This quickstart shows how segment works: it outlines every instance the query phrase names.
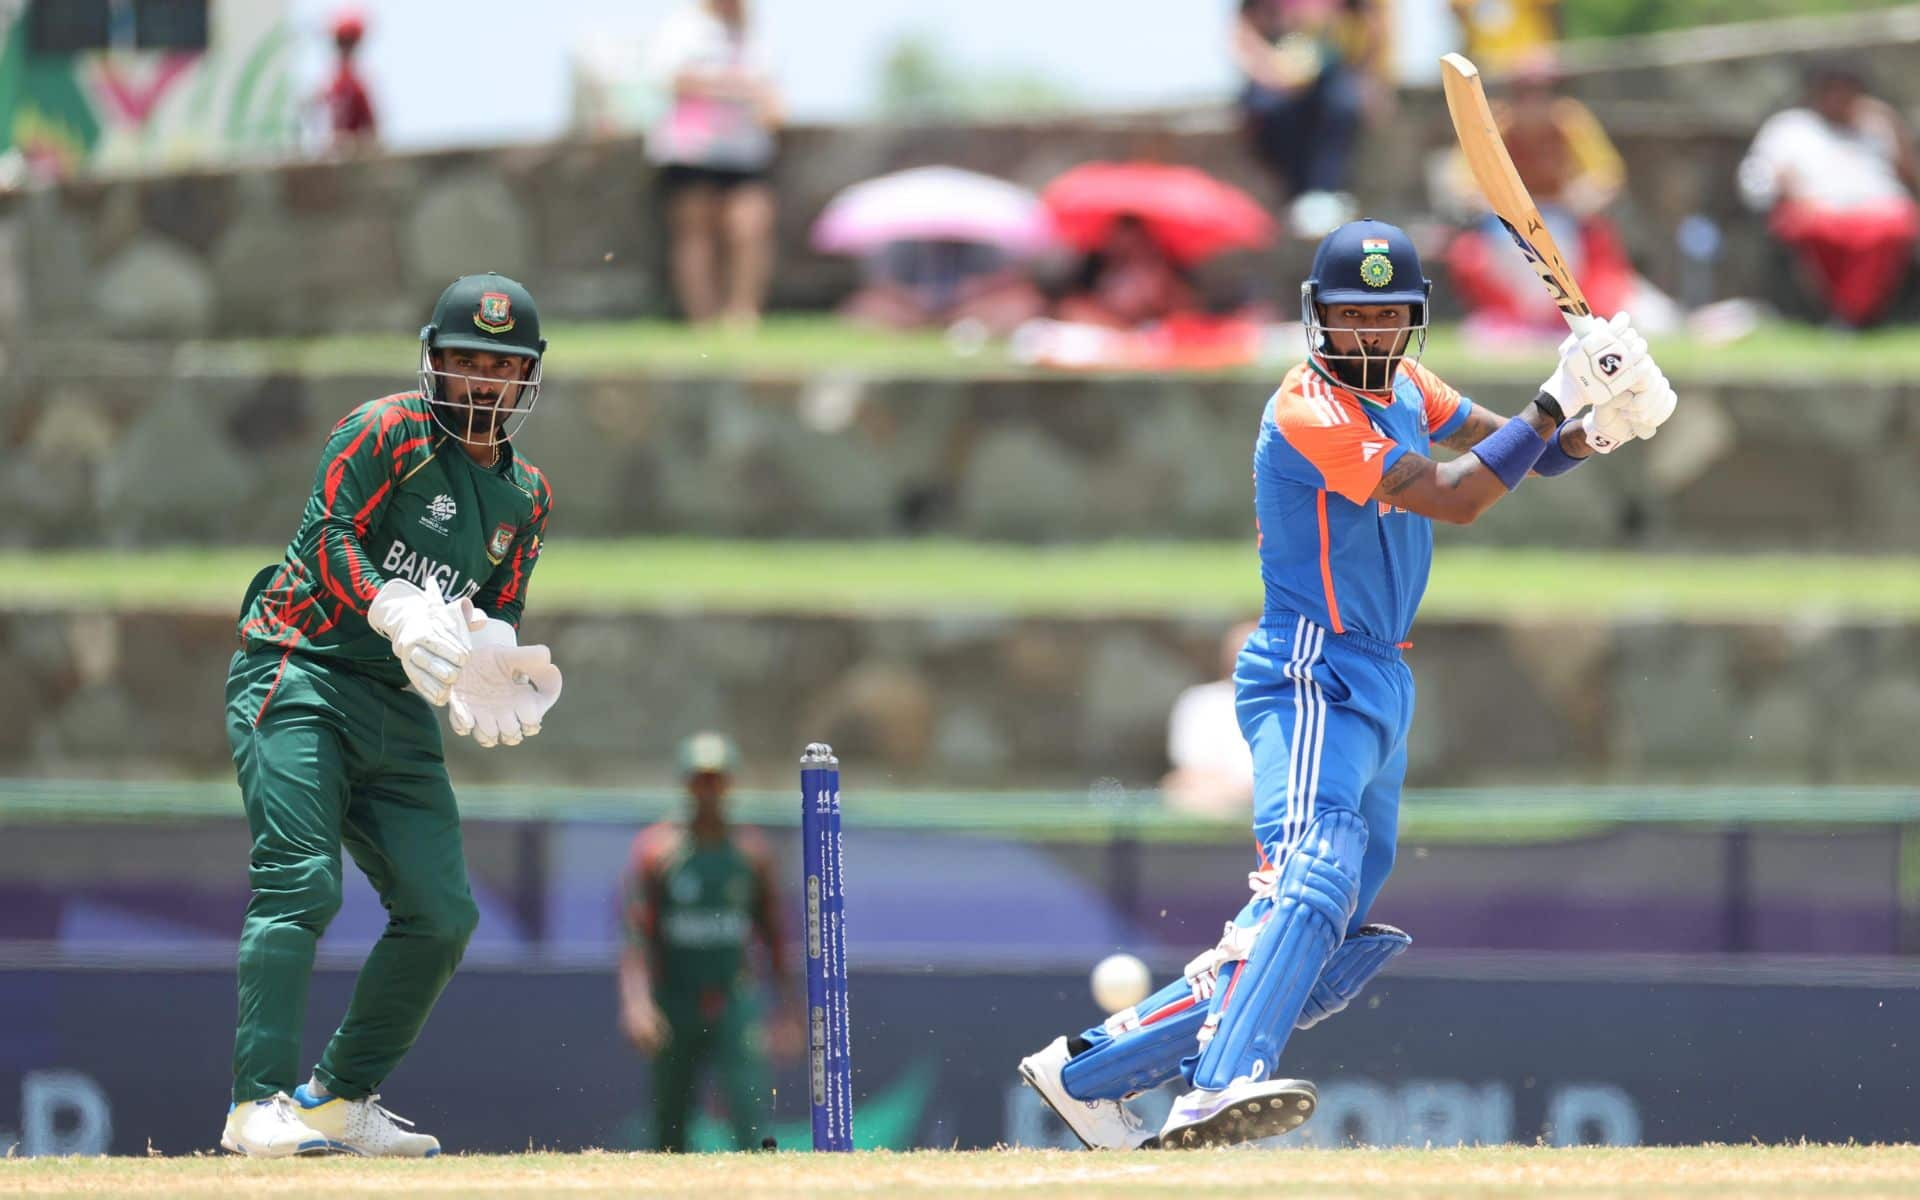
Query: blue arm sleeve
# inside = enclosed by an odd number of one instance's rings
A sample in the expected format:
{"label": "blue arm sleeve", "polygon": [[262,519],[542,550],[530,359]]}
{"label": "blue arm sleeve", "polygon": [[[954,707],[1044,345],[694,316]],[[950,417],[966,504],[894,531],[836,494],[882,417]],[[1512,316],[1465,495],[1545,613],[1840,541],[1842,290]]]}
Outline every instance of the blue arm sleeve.
{"label": "blue arm sleeve", "polygon": [[1586,457],[1576,457],[1566,453],[1561,444],[1561,435],[1569,424],[1573,423],[1571,419],[1562,423],[1557,429],[1547,448],[1534,465],[1534,473],[1544,477],[1557,476],[1572,470],[1586,461]]}

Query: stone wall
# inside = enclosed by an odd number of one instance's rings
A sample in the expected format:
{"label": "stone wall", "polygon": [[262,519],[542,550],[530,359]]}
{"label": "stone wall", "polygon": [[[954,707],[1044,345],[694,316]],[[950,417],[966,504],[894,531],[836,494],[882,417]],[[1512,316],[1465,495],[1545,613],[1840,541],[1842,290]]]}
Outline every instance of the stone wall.
{"label": "stone wall", "polygon": [[[614,138],[323,163],[271,164],[161,176],[111,176],[0,196],[0,310],[16,313],[0,334],[24,342],[44,336],[228,336],[406,328],[419,323],[430,297],[453,275],[489,267],[523,278],[555,316],[620,316],[667,311],[660,236],[640,142]],[[1730,243],[1716,286],[1721,294],[1776,294],[1785,282],[1758,222],[1737,207],[1732,170],[1758,121],[1794,95],[1796,65],[1810,51],[1851,45],[1905,105],[1916,106],[1919,8],[1814,25],[1770,24],[1714,34],[1671,35],[1575,49],[1571,89],[1594,103],[1632,165],[1629,193],[1616,213],[1645,271],[1670,290],[1679,284],[1671,232],[1682,215],[1704,211],[1726,224]],[[786,136],[776,180],[781,198],[775,304],[823,308],[847,293],[852,266],[808,251],[806,231],[833,193],[855,181],[907,166],[951,162],[1037,186],[1086,159],[1147,157],[1192,163],[1248,187],[1270,203],[1278,197],[1250,160],[1225,106],[1184,112],[975,124],[793,128]],[[1374,216],[1413,222],[1428,211],[1427,164],[1453,140],[1437,90],[1408,89],[1391,118],[1369,132],[1356,168],[1356,188]],[[1220,264],[1208,281],[1221,299],[1253,292],[1287,299],[1309,248],[1289,241],[1268,254]]]}
{"label": "stone wall", "polygon": [[[772,537],[941,535],[1034,541],[1119,537],[1246,537],[1251,529],[1250,448],[1269,383],[1255,379],[1051,378],[738,380],[689,378],[603,379],[569,377],[557,355],[548,391],[520,442],[556,484],[555,537],[666,533]],[[0,545],[283,544],[299,514],[327,429],[358,402],[410,385],[406,375],[325,377],[184,370],[162,354],[145,371],[127,359],[68,369],[0,392]],[[1713,550],[1798,547],[1876,552],[1920,550],[1920,386],[1852,384],[1843,399],[1818,395],[1806,382],[1689,384],[1686,402],[1659,439],[1555,481],[1538,481],[1473,527],[1442,534],[1454,544],[1543,544]],[[1496,411],[1517,411],[1530,387],[1459,380]]]}
{"label": "stone wall", "polygon": [[[0,196],[0,274],[21,297],[16,337],[229,337],[404,329],[419,325],[434,293],[457,274],[493,268],[526,281],[553,317],[621,317],[669,312],[661,228],[649,196],[652,176],[636,139],[609,139],[147,177],[102,178]],[[990,126],[800,127],[789,132],[777,180],[781,198],[773,303],[780,308],[828,308],[854,286],[854,264],[810,252],[806,232],[832,195],[848,184],[894,169],[946,161],[1040,186],[1067,167],[1089,159],[1151,157],[1199,165],[1273,203],[1277,194],[1249,159],[1224,109],[1189,116],[1042,122]],[[1687,211],[1712,210],[1739,235],[1746,219],[1730,205],[1731,172],[1750,130],[1688,125],[1682,134],[1660,113],[1637,113],[1614,130],[1637,171],[1622,220],[1662,284],[1667,232]],[[1453,137],[1436,93],[1409,95],[1397,120],[1369,136],[1357,175],[1372,214],[1410,223],[1427,211],[1423,163]],[[1261,255],[1241,255],[1209,266],[1204,283],[1217,300],[1288,295],[1309,260],[1311,246],[1288,241]],[[1735,271],[1722,285],[1735,293],[1754,281]]]}
{"label": "stone wall", "polygon": [[[1227,615],[1152,619],[1024,619],[987,616],[872,619],[541,612],[536,605],[523,632],[551,644],[568,684],[544,734],[517,750],[481,751],[462,740],[451,751],[460,778],[601,783],[661,778],[677,738],[703,725],[734,731],[751,761],[784,764],[808,740],[827,739],[875,785],[1084,786],[1102,777],[1147,784],[1164,769],[1165,717],[1179,690],[1210,677]],[[1765,783],[1911,782],[1920,762],[1920,629],[1899,625],[1617,623],[1422,622],[1409,657],[1422,691],[1411,751],[1414,785],[1705,780]],[[227,614],[9,612],[0,621],[0,775],[220,775],[229,769],[220,713],[223,675],[234,640]]]}

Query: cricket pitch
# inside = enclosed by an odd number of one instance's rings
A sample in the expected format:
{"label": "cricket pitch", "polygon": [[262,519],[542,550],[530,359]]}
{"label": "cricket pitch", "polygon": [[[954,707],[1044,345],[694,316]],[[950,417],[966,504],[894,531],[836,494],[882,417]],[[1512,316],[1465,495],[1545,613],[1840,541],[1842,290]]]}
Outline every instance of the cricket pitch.
{"label": "cricket pitch", "polygon": [[601,1152],[496,1156],[453,1155],[417,1162],[330,1159],[257,1162],[220,1157],[0,1160],[0,1195],[235,1196],[255,1197],[361,1193],[414,1195],[611,1197],[641,1194],[744,1200],[749,1197],[930,1196],[989,1193],[1069,1197],[1179,1197],[1284,1193],[1322,1197],[1920,1197],[1920,1146],[1774,1146],[1607,1149],[1510,1146],[1435,1150],[1252,1150],[1120,1154],[1030,1150],[819,1155],[788,1153],[670,1156]]}

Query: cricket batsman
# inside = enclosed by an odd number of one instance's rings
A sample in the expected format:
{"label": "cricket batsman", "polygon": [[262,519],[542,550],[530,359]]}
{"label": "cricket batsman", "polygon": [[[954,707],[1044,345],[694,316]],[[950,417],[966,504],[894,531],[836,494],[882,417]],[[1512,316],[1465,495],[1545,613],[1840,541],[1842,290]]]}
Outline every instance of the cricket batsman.
{"label": "cricket batsman", "polygon": [[[725,812],[738,756],[730,738],[707,730],[686,738],[678,754],[688,799],[687,819],[654,824],[635,837],[624,883],[626,936],[618,972],[622,1031],[635,1048],[652,1057],[656,1149],[686,1152],[702,1066],[710,1066],[721,1087],[735,1149],[756,1149],[770,1128],[772,1092],[765,1044],[786,1058],[801,1050],[804,1005],[787,965],[773,855],[757,831],[731,824]],[[765,1028],[748,956],[755,940],[763,946],[766,973],[775,986],[779,1005],[771,1028]]]}
{"label": "cricket batsman", "polygon": [[[280,563],[256,575],[244,604],[226,690],[227,729],[252,839],[249,901],[238,952],[238,1010],[232,1103],[220,1143],[230,1151],[260,1157],[337,1153],[416,1157],[437,1155],[440,1143],[379,1105],[378,1088],[414,1042],[463,953],[479,916],[468,885],[460,827],[434,707],[448,707],[453,730],[486,746],[515,745],[537,733],[563,682],[546,646],[517,644],[517,629],[552,501],[544,475],[517,454],[511,436],[538,400],[544,343],[535,302],[519,282],[489,273],[462,277],[443,291],[422,334],[418,390],[370,401],[340,420],[325,447],[302,519]],[[306,1083],[297,1079],[308,990],[318,940],[341,905],[342,844],[377,890],[391,920],[362,969],[348,1010]]]}
{"label": "cricket batsman", "polygon": [[[1248,877],[1252,894],[1215,948],[1195,958],[1172,984],[1136,1006],[1022,1059],[1020,1072],[1089,1148],[1208,1147],[1256,1140],[1298,1128],[1318,1104],[1313,1084],[1281,1075],[1281,1059],[1290,1033],[1343,1010],[1411,939],[1398,928],[1369,921],[1373,903],[1392,867],[1415,686],[1402,654],[1430,571],[1433,521],[1468,525],[1532,475],[1553,476],[1574,469],[1595,450],[1653,436],[1675,409],[1675,395],[1625,314],[1561,345],[1555,369],[1520,415],[1505,419],[1474,404],[1419,364],[1428,328],[1431,288],[1407,234],[1385,223],[1362,219],[1334,230],[1320,243],[1301,298],[1309,352],[1265,406],[1254,454],[1258,547],[1265,595],[1262,621],[1238,655],[1235,711],[1254,758],[1256,868]],[[1186,1086],[1159,1131],[1145,1129],[1124,1100],[1179,1076]],[[1430,456],[1436,444],[1462,453],[1445,463]]]}

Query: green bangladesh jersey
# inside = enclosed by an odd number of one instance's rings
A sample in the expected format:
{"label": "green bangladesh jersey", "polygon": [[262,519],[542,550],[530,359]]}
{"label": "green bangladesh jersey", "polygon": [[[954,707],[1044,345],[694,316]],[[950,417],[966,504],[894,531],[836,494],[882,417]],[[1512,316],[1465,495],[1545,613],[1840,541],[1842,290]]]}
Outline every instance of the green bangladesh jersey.
{"label": "green bangladesh jersey", "polygon": [[777,904],[770,854],[762,839],[752,830],[732,828],[722,840],[697,840],[683,824],[663,823],[643,831],[634,842],[626,883],[628,937],[646,953],[655,999],[663,1008],[717,1010],[747,978],[749,946],[756,936],[766,945],[772,977],[782,979],[784,948],[776,916]]}
{"label": "green bangladesh jersey", "polygon": [[374,400],[354,410],[332,430],[300,524],[281,562],[242,614],[238,631],[246,648],[276,647],[343,664],[403,688],[408,680],[387,639],[372,630],[365,619],[369,605],[385,581],[403,577],[422,587],[434,579],[450,601],[469,596],[478,609],[517,628],[552,500],[544,475],[505,444],[494,467],[482,468],[434,422],[422,394],[413,391]]}

